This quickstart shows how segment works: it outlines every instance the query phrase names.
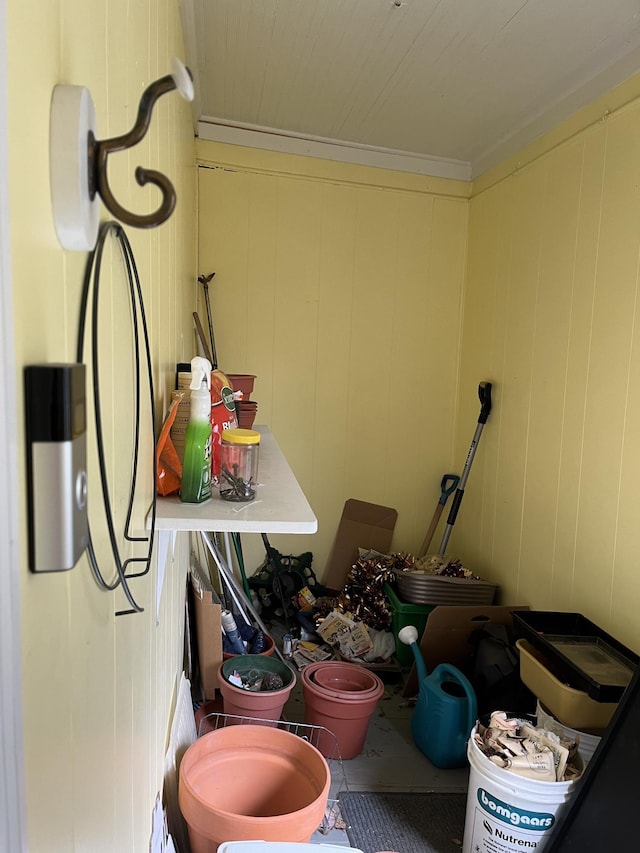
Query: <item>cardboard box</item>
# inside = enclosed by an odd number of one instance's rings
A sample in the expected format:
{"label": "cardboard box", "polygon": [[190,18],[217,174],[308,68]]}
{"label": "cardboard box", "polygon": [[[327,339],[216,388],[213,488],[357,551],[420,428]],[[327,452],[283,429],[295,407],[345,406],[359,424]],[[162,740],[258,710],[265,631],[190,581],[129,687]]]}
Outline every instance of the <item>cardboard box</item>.
{"label": "cardboard box", "polygon": [[221,615],[222,607],[217,601],[217,596],[209,581],[196,572],[192,566],[191,581],[191,590],[195,623],[197,644],[197,650],[201,684],[205,699],[210,700],[214,699],[218,685],[218,670],[223,660]]}
{"label": "cardboard box", "polygon": [[[452,606],[436,606],[429,615],[420,644],[420,648],[426,665],[427,673],[431,673],[439,663],[445,662],[454,665],[469,677],[469,663],[472,659],[473,647],[468,640],[474,631],[480,630],[486,625],[492,623],[512,626],[513,622],[511,614],[513,610],[529,610],[528,606],[505,605],[501,606]],[[419,690],[415,663],[412,668],[403,691],[403,696],[415,696]]]}
{"label": "cardboard box", "polygon": [[389,554],[398,512],[392,508],[352,499],[345,502],[341,519],[331,553],[321,582],[330,589],[341,590],[352,565],[358,560],[358,549],[374,550],[384,554]]}

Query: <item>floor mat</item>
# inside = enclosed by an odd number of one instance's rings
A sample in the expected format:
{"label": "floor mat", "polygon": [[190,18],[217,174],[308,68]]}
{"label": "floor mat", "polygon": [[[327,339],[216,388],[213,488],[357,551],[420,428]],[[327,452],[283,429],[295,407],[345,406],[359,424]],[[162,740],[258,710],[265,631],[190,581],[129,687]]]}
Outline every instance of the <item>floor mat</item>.
{"label": "floor mat", "polygon": [[404,853],[456,853],[462,847],[467,795],[458,793],[369,793],[349,792],[339,794],[340,809],[347,826],[347,834],[351,845],[367,853],[376,853],[380,851],[400,851]]}

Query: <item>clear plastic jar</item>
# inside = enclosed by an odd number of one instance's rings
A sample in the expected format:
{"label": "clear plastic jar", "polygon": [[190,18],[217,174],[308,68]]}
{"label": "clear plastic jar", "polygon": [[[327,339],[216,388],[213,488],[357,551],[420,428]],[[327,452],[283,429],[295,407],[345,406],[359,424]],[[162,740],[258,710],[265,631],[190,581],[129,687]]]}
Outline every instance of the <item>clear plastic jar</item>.
{"label": "clear plastic jar", "polygon": [[254,500],[257,483],[260,435],[257,431],[238,428],[223,431],[221,435],[221,469],[219,477],[219,491],[221,499],[236,502]]}

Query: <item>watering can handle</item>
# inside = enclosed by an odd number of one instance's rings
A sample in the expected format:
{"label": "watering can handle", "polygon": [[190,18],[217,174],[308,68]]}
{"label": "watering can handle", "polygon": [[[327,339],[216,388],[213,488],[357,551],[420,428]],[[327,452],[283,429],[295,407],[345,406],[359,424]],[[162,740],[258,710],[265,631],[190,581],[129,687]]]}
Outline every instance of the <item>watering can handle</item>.
{"label": "watering can handle", "polygon": [[471,732],[472,728],[475,724],[477,715],[477,700],[475,692],[471,684],[464,674],[455,667],[445,663],[440,663],[437,668],[440,674],[446,674],[462,686],[469,702],[469,711],[466,729],[467,734]]}

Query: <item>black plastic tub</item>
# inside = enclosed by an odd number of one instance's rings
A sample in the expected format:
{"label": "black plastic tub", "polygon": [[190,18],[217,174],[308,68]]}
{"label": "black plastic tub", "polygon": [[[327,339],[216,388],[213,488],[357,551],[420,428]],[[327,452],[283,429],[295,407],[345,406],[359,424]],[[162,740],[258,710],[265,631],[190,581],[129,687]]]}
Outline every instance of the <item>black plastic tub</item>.
{"label": "black plastic tub", "polygon": [[557,676],[574,688],[585,692],[594,700],[600,702],[618,702],[629,684],[640,661],[640,657],[579,613],[548,611],[523,611],[512,612],[514,628],[518,636],[525,638],[548,657]]}

